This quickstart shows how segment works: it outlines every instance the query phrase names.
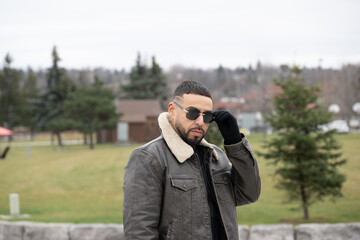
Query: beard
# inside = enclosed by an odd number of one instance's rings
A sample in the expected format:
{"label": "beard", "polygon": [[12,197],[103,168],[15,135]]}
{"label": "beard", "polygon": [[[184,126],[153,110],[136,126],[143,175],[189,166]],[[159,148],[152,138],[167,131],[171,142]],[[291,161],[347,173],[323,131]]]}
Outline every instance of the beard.
{"label": "beard", "polygon": [[[194,147],[195,146],[199,145],[199,144],[204,137],[205,133],[205,131],[200,127],[196,127],[190,128],[187,132],[180,123],[181,122],[175,121],[175,127],[177,132],[182,139],[188,144]],[[203,132],[202,136],[196,136],[190,137],[190,134],[192,130],[199,130]]]}

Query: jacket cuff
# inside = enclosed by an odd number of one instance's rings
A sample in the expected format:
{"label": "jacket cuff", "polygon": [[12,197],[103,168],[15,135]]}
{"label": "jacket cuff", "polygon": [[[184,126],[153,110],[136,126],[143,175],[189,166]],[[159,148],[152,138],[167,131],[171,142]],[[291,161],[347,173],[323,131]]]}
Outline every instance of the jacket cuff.
{"label": "jacket cuff", "polygon": [[246,162],[252,166],[255,166],[256,159],[250,146],[248,141],[246,137],[244,136],[241,142],[235,144],[229,145],[224,145],[227,155],[230,160],[230,162],[233,158],[236,159],[241,159]]}

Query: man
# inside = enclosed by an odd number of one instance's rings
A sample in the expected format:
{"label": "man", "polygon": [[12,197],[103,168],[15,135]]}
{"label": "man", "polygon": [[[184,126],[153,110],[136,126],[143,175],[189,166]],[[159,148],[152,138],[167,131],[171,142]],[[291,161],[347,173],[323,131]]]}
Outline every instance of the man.
{"label": "man", "polygon": [[[244,135],[240,134],[235,117],[226,111],[218,111],[212,112],[213,104],[210,93],[207,88],[197,82],[191,81],[185,81],[176,88],[173,97],[173,101],[169,103],[167,113],[161,113],[158,119],[162,135],[156,139],[137,149],[133,152],[125,169],[124,184],[124,201],[123,216],[125,239],[165,239],[178,240],[195,239],[238,239],[236,206],[242,205],[254,202],[258,199],[260,192],[260,181],[257,162]],[[204,137],[211,121],[216,122],[224,140],[224,145],[227,155],[219,148],[207,142]]]}

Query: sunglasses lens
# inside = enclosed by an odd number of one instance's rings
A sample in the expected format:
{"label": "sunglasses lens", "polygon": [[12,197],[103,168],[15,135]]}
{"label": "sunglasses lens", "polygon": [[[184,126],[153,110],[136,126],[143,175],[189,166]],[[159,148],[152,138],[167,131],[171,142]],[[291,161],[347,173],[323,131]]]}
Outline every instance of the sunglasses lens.
{"label": "sunglasses lens", "polygon": [[188,110],[188,111],[187,115],[186,115],[189,120],[193,120],[197,119],[200,113],[200,111],[196,109],[192,109]]}
{"label": "sunglasses lens", "polygon": [[[200,113],[200,111],[196,109],[190,109],[186,115],[189,120],[195,120],[199,117]],[[208,123],[212,122],[213,118],[214,118],[212,113],[210,112],[205,112],[203,115],[203,119],[204,123]]]}
{"label": "sunglasses lens", "polygon": [[204,123],[208,123],[212,122],[213,118],[214,118],[212,113],[209,112],[205,112],[204,115],[203,120],[204,118]]}

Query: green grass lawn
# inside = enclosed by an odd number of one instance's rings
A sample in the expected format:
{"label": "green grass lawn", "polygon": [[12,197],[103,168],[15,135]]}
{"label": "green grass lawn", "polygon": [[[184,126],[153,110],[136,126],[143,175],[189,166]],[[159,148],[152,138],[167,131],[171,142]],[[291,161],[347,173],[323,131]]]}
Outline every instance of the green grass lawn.
{"label": "green grass lawn", "polygon": [[[27,156],[27,147],[12,147],[6,160],[0,160],[0,215],[9,215],[9,193],[16,193],[20,194],[21,213],[30,214],[28,221],[87,223],[122,223],[122,201],[123,197],[122,184],[124,169],[130,154],[136,146],[127,146],[117,147],[113,145],[97,145],[93,151],[85,146],[76,146],[66,147],[62,150],[49,147],[31,147],[31,157]],[[310,207],[311,222],[360,222],[360,189],[357,185],[360,181],[360,135],[349,134],[336,136],[343,147],[344,157],[348,159],[347,164],[341,167],[341,171],[347,175],[347,180],[344,185],[343,190],[344,197],[334,202],[327,200]],[[284,193],[274,188],[274,179],[272,175],[275,166],[268,165],[264,159],[258,158],[262,182],[262,190],[260,200],[254,204],[237,208],[239,224],[256,224],[285,222],[296,223],[301,222],[302,212],[298,205],[285,203],[283,199]],[[262,136],[254,134],[248,137],[254,150],[262,150]],[[7,143],[1,142],[0,147],[4,147]]]}

